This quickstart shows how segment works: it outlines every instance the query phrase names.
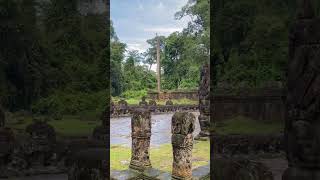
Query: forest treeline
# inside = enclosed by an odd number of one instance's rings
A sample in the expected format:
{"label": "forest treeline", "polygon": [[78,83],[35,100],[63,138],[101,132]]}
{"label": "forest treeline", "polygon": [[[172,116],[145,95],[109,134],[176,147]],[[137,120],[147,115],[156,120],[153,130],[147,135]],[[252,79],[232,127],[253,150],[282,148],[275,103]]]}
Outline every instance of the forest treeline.
{"label": "forest treeline", "polygon": [[210,28],[209,24],[210,20],[209,7],[209,0],[202,0],[200,1],[190,1],[177,12],[174,17],[177,21],[182,18],[187,17],[193,18],[182,32],[175,32],[166,37],[162,36],[157,37],[147,40],[149,47],[145,52],[132,51],[128,50],[126,44],[122,42],[116,35],[116,31],[111,24],[111,52],[111,92],[112,96],[132,97],[145,95],[147,90],[156,90],[157,83],[156,78],[156,73],[150,68],[156,64],[156,53],[157,39],[159,39],[160,45],[161,79],[161,90],[191,89],[197,89],[199,82],[200,68],[206,61],[209,62],[209,58],[210,40],[209,36]]}
{"label": "forest treeline", "polygon": [[[191,0],[177,12],[174,17],[177,21],[182,18],[187,17],[192,19],[186,28],[181,32],[175,32],[166,37],[159,35],[160,46],[161,78],[161,90],[191,89],[197,89],[199,84],[200,68],[205,62],[209,62],[210,36],[210,11],[209,0]],[[127,98],[140,97],[146,94],[146,90],[155,90],[157,85],[156,77],[156,73],[150,68],[156,64],[156,53],[157,37],[147,40],[149,47],[145,52],[140,52],[133,50],[128,50],[126,44],[122,42],[116,35],[116,31],[111,24],[111,92],[112,96],[122,96]]]}
{"label": "forest treeline", "polygon": [[[288,54],[288,48],[289,30],[296,17],[297,7],[297,1],[289,0],[214,0],[212,5],[212,22],[211,26],[212,30],[212,45],[211,60],[216,66],[214,78],[216,85],[223,86],[242,87],[240,86],[251,87],[259,87],[264,86],[268,82],[279,82],[284,85],[286,77]],[[320,0],[312,0],[313,4],[318,15],[320,11]]]}
{"label": "forest treeline", "polygon": [[[95,111],[100,112],[105,104],[109,93],[115,96],[139,96],[149,89],[156,89],[156,79],[155,72],[149,69],[156,61],[155,44],[155,38],[148,40],[150,47],[142,54],[136,51],[127,51],[126,45],[116,35],[116,30],[112,27],[109,35],[108,30],[110,26],[104,15],[81,15],[77,9],[77,0],[55,0],[47,1],[25,0],[0,0],[0,94],[1,102],[9,111],[26,110],[36,113],[54,115],[84,113],[88,111]],[[288,31],[294,19],[296,11],[296,1],[286,0],[214,0],[210,10],[209,0],[190,0],[173,18],[180,19],[184,17],[191,17],[191,21],[182,32],[175,32],[166,37],[160,36],[162,77],[162,89],[193,89],[198,87],[200,67],[211,57],[211,62],[216,64],[217,73],[214,77],[219,84],[235,86],[247,85],[253,87],[258,87],[269,81],[284,81],[288,56]],[[320,11],[320,1],[313,0],[317,15]],[[109,92],[107,88],[109,82],[109,69],[111,74],[110,81],[111,88]],[[108,46],[110,37],[110,47]]]}
{"label": "forest treeline", "polygon": [[36,113],[57,115],[66,113],[71,114],[89,110],[93,110],[105,103],[101,97],[106,97],[108,93],[106,89],[108,82],[106,67],[106,63],[108,59],[107,51],[108,45],[107,25],[106,16],[90,14],[83,16],[77,9],[77,0],[55,0],[47,1],[25,0],[0,0],[0,32],[1,36],[0,59],[0,95],[2,104],[10,111],[15,111],[23,109]]}

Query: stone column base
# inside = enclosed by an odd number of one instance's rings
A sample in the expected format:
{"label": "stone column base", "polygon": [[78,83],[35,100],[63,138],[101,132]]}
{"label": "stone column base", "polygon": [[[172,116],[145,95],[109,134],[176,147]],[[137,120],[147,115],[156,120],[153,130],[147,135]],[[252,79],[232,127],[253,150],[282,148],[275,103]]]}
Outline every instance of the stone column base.
{"label": "stone column base", "polygon": [[135,161],[133,159],[130,163],[129,168],[134,169],[132,170],[144,171],[144,170],[152,167],[150,162],[147,164],[141,164],[141,162]]}
{"label": "stone column base", "polygon": [[320,180],[320,169],[305,169],[293,167],[288,167],[283,174],[282,179],[283,180],[316,180]]}

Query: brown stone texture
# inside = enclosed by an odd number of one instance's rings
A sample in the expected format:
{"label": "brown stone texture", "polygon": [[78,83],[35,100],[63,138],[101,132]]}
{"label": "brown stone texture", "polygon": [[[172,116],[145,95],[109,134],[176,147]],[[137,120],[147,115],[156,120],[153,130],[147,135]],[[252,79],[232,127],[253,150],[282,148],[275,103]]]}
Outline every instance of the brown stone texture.
{"label": "brown stone texture", "polygon": [[314,14],[310,0],[301,0],[300,8],[297,19],[290,32],[289,47],[289,56],[287,90],[286,109],[287,107],[285,134],[287,156],[289,167],[285,172],[283,176],[283,180],[292,180],[305,179],[316,180],[320,179],[320,113],[320,18],[314,17]]}
{"label": "brown stone texture", "polygon": [[140,108],[142,109],[136,109],[133,113],[132,120],[131,118],[132,140],[132,153],[131,157],[130,168],[139,170],[143,170],[149,167],[151,167],[151,163],[149,157],[150,140],[151,134],[151,112],[146,109]]}
{"label": "brown stone texture", "polygon": [[191,179],[192,177],[192,156],[193,140],[193,136],[192,134],[195,128],[195,117],[192,113],[182,112],[177,112],[173,115],[172,120],[172,130],[171,128],[172,136],[173,157],[172,178],[175,179]]}

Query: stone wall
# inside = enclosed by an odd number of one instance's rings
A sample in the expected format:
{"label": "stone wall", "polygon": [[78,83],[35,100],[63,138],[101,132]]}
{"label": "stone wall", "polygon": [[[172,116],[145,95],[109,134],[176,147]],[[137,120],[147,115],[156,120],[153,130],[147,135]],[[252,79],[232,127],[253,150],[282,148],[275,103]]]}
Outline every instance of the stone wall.
{"label": "stone wall", "polygon": [[[162,92],[159,96],[160,99],[169,99],[167,98],[176,99],[181,99],[185,98],[194,100],[198,100],[198,91],[196,90],[192,91],[166,91]],[[148,94],[148,98],[153,99],[157,99],[158,97],[158,92],[149,91]]]}
{"label": "stone wall", "polygon": [[258,89],[252,90],[244,89],[233,91],[226,89],[217,89],[214,94],[214,98],[212,104],[214,108],[214,116],[213,114],[214,121],[218,122],[223,120],[232,118],[238,116],[242,116],[250,118],[257,120],[267,121],[276,120],[284,121],[284,114],[285,110],[284,101],[284,93],[283,89],[279,88],[267,88],[263,89]]}

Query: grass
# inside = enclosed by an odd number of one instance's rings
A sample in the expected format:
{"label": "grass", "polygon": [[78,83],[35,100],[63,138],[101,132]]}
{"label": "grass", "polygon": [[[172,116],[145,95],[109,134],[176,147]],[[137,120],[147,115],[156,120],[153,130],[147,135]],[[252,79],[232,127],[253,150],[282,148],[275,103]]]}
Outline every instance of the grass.
{"label": "grass", "polygon": [[[174,104],[187,105],[194,105],[198,104],[198,100],[193,100],[185,98],[181,99],[172,99],[172,101]],[[129,105],[138,105],[141,100],[140,98],[127,98],[129,99],[125,99]],[[166,101],[167,100],[156,100],[157,104],[162,105],[164,105]],[[113,97],[113,101],[116,103],[121,99],[117,97]],[[149,99],[146,99],[147,102],[149,102]]]}
{"label": "grass", "polygon": [[[172,148],[171,144],[165,144],[158,147],[150,148],[150,158],[152,166],[153,167],[167,172],[171,172],[172,168]],[[111,146],[110,157],[111,169],[116,170],[126,170],[129,166],[131,155],[131,148],[120,146]],[[192,164],[193,168],[198,168],[196,167],[207,165],[210,160],[210,141],[195,141],[193,149],[193,160]]]}
{"label": "grass", "polygon": [[[82,120],[77,116],[65,116],[60,120],[50,120],[48,123],[54,127],[58,136],[67,137],[81,137],[91,135],[95,127],[101,124],[102,123],[98,121],[94,121]],[[13,129],[18,133],[20,132],[24,132],[25,128],[30,124],[32,123],[32,117],[20,117],[17,119],[13,119],[7,122],[7,126],[12,128]]]}
{"label": "grass", "polygon": [[239,116],[241,117],[238,117],[221,122],[218,122],[214,131],[218,133],[219,134],[225,134],[223,135],[232,134],[245,134],[249,135],[260,134],[274,134],[279,133],[283,130],[284,126],[284,122],[278,121],[272,121],[264,122],[250,119],[243,117]]}

